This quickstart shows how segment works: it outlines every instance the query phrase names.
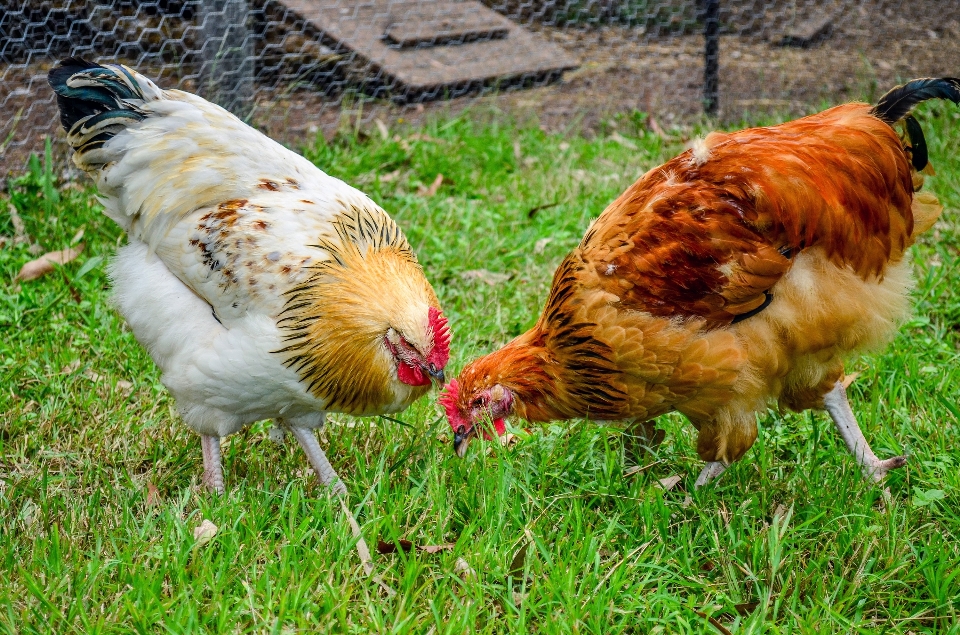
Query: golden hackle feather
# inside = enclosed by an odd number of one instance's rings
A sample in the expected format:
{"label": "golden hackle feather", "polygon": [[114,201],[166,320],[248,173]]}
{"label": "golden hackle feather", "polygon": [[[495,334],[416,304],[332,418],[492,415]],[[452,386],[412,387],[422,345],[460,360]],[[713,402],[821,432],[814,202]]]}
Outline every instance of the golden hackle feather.
{"label": "golden hackle feather", "polygon": [[439,303],[408,243],[392,219],[376,207],[347,207],[331,224],[334,232],[320,238],[315,246],[327,253],[329,259],[313,264],[311,276],[289,291],[278,323],[285,334],[285,347],[278,351],[285,359],[285,364],[297,372],[310,392],[327,401],[327,409],[359,415],[398,410],[429,391],[429,386],[410,386],[393,380],[393,361],[383,342],[383,334],[389,327],[398,329],[423,352],[433,347],[432,334],[424,323],[430,307],[439,308]]}

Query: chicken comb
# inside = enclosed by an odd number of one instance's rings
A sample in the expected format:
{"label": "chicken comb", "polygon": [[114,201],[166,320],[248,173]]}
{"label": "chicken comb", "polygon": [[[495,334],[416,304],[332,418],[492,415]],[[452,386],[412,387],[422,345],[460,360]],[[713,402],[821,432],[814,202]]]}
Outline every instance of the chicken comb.
{"label": "chicken comb", "polygon": [[453,379],[445,386],[438,399],[439,404],[444,408],[447,417],[452,429],[456,432],[462,427],[466,425],[466,422],[462,416],[456,404],[459,396],[459,385],[457,380]]}
{"label": "chicken comb", "polygon": [[450,347],[452,336],[447,320],[439,309],[430,306],[428,313],[428,324],[430,329],[433,333],[433,348],[427,357],[427,361],[436,365],[437,368],[443,369],[449,360]]}

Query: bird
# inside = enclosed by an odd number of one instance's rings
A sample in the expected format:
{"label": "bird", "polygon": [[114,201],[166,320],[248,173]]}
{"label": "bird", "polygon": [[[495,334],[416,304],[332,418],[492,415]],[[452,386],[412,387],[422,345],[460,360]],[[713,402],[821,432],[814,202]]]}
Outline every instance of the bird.
{"label": "bird", "polygon": [[471,362],[444,388],[439,400],[453,432],[454,449],[462,458],[472,437],[503,435],[507,416],[534,422],[586,418],[596,422],[624,422],[652,449],[664,438],[653,419],[668,412],[681,412],[698,431],[697,453],[705,463],[694,484],[697,489],[712,481],[750,449],[757,437],[757,414],[772,405],[792,411],[826,410],[866,477],[878,482],[890,471],[906,465],[906,456],[878,459],[862,433],[846,394],[844,360],[852,354],[876,349],[890,340],[911,309],[908,294],[914,285],[906,253],[920,234],[932,226],[943,210],[934,194],[919,191],[931,168],[922,128],[910,111],[927,99],[946,99],[960,105],[960,79],[925,77],[892,89],[875,104],[849,103],[779,125],[708,134],[679,155],[643,175],[604,210],[557,269],[537,324],[499,349]]}
{"label": "bird", "polygon": [[436,295],[403,232],[388,214],[365,194],[325,172],[216,105],[186,91],[165,90],[125,65],[95,63],[74,57],[61,60],[48,73],[75,164],[94,179],[105,214],[124,230],[128,239],[108,265],[114,304],[162,372],[162,379],[186,425],[200,435],[203,458],[202,485],[217,493],[225,491],[219,440],[258,420],[272,419],[296,438],[322,482],[341,497],[347,491],[324,453],[315,434],[329,412],[369,417],[399,412],[445,380],[444,370],[450,355],[451,331]]}

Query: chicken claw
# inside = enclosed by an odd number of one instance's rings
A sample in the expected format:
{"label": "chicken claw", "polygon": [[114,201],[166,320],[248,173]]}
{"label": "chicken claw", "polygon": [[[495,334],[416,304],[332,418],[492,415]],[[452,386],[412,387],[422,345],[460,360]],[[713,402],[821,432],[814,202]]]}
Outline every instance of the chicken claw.
{"label": "chicken claw", "polygon": [[834,388],[824,397],[824,406],[830,415],[849,450],[853,454],[866,476],[876,482],[881,481],[889,470],[900,468],[906,465],[907,460],[906,456],[898,456],[883,460],[879,459],[871,449],[858,424],[849,403],[843,383],[838,381]]}
{"label": "chicken claw", "polygon": [[710,461],[712,462],[707,462],[695,482],[694,486],[697,490],[718,477],[728,468],[724,463],[717,461]]}

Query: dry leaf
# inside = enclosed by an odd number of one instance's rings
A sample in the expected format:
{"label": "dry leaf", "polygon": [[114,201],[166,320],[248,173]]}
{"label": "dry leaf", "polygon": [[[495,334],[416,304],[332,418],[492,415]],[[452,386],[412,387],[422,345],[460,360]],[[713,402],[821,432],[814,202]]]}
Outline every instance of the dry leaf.
{"label": "dry leaf", "polygon": [[515,554],[511,562],[508,575],[518,582],[522,580],[527,551],[530,543],[526,540]]}
{"label": "dry leaf", "polygon": [[540,255],[544,252],[545,248],[553,239],[549,237],[537,240],[534,246],[534,254]]}
{"label": "dry leaf", "polygon": [[377,552],[382,555],[398,552],[398,546],[400,551],[409,552],[413,547],[413,543],[411,541],[402,539],[395,542],[388,542],[378,539]]}
{"label": "dry leaf", "polygon": [[[150,507],[154,506],[157,502],[158,496],[158,488],[151,482],[147,482],[147,487],[146,506]],[[196,537],[196,531],[195,534]]]}
{"label": "dry leaf", "polygon": [[129,395],[132,391],[133,387],[132,383],[126,380],[118,380],[116,383],[116,389],[125,395]]}
{"label": "dry leaf", "polygon": [[380,181],[383,183],[389,183],[395,181],[400,175],[400,170],[396,168],[396,170],[380,176]]}
{"label": "dry leaf", "polygon": [[855,372],[844,376],[842,383],[845,390],[855,381],[860,374],[860,372]]}
{"label": "dry leaf", "polygon": [[462,557],[458,557],[455,563],[454,570],[464,580],[476,577],[476,573]]}
{"label": "dry leaf", "polygon": [[635,150],[639,148],[636,143],[631,140],[624,137],[617,132],[613,132],[608,138],[613,141],[629,149]]}
{"label": "dry leaf", "polygon": [[439,545],[423,545],[418,547],[418,550],[428,553],[437,553],[441,551],[450,550],[455,547],[455,543],[447,543]]}
{"label": "dry leaf", "polygon": [[424,197],[431,197],[435,195],[442,184],[444,178],[442,174],[438,174],[429,187],[419,186],[418,189],[418,195]]}
{"label": "dry leaf", "polygon": [[788,510],[783,504],[778,504],[775,509],[773,513],[773,517],[776,518],[778,517],[783,518],[786,514]]}
{"label": "dry leaf", "polygon": [[70,364],[64,365],[61,369],[61,374],[70,374],[76,371],[80,367],[81,363],[79,360],[73,360],[75,361],[68,363]]}
{"label": "dry leaf", "polygon": [[79,242],[83,237],[85,233],[85,228],[81,227],[76,233],[73,237],[70,242],[71,245]]}
{"label": "dry leaf", "polygon": [[193,534],[197,545],[204,545],[211,541],[215,536],[218,530],[217,526],[205,518],[200,525],[196,527]]}
{"label": "dry leaf", "polygon": [[[392,542],[388,542],[378,539],[377,552],[382,555],[393,553],[398,551],[409,552],[415,548],[413,542],[403,539]],[[423,545],[415,547],[417,550],[427,553],[437,553],[441,551],[453,549],[456,543],[447,543],[439,545]]]}
{"label": "dry leaf", "polygon": [[665,491],[669,491],[675,487],[682,479],[682,477],[678,475],[672,475],[658,480],[658,485]]}
{"label": "dry leaf", "polygon": [[84,248],[84,244],[80,243],[76,247],[60,251],[50,252],[37,259],[24,264],[17,276],[15,280],[29,281],[40,277],[54,270],[54,265],[58,264],[62,265],[70,262],[80,255]]}
{"label": "dry leaf", "polygon": [[374,122],[383,140],[385,141],[389,139],[389,133],[388,129],[386,125],[380,118],[375,118]]}
{"label": "dry leaf", "polygon": [[460,277],[465,280],[479,280],[491,286],[495,286],[499,284],[507,281],[512,277],[508,274],[496,273],[483,269],[478,270],[471,270],[465,271],[460,274]]}
{"label": "dry leaf", "polygon": [[748,602],[735,605],[735,610],[741,615],[746,616],[752,613],[760,604],[760,602],[755,601],[753,602]]}
{"label": "dry leaf", "polygon": [[507,433],[499,437],[500,442],[503,447],[510,447],[516,444],[519,440],[516,434],[511,433]]}
{"label": "dry leaf", "polygon": [[8,203],[8,211],[15,233],[14,240],[14,244],[17,244],[25,242],[31,242],[29,237],[26,232],[24,224],[16,208],[12,203]]}
{"label": "dry leaf", "polygon": [[95,372],[91,369],[87,369],[84,374],[84,376],[91,380],[91,381],[95,383],[99,383],[103,376]]}

